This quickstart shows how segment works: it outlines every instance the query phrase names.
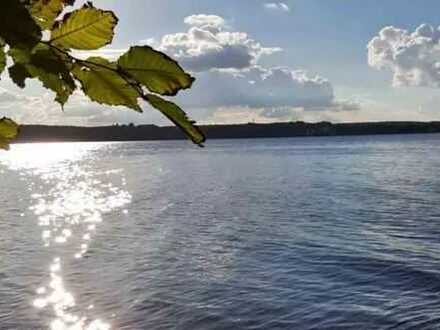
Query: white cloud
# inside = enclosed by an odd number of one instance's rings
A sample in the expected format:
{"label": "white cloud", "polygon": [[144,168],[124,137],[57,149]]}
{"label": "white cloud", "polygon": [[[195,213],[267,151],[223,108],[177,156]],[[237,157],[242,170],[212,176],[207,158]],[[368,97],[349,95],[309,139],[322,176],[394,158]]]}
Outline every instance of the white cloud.
{"label": "white cloud", "polygon": [[287,68],[273,68],[267,69],[257,66],[243,70],[220,70],[201,73],[197,75],[197,80],[191,92],[181,97],[181,101],[188,107],[213,107],[229,106],[268,107],[300,107],[319,110],[324,107],[334,106],[334,97],[333,88],[330,82],[319,76],[311,76],[300,70],[291,70]]}
{"label": "white cloud", "polygon": [[381,70],[385,69],[390,70],[393,74],[393,86],[411,86],[440,87],[440,32],[439,28],[436,29],[430,25],[422,24],[413,32],[391,26],[383,28],[378,35],[371,40],[368,45],[368,62],[371,67]]}
{"label": "white cloud", "polygon": [[[288,107],[272,108],[261,108],[239,107],[230,107],[226,108],[217,108],[212,115],[203,121],[204,123],[213,124],[211,123],[224,124],[247,123],[251,122],[266,123],[296,121],[317,122],[321,121],[342,122],[347,122],[366,121],[370,120],[371,113],[360,111],[344,110],[346,111],[335,111],[331,109],[320,111],[308,111],[301,108]],[[379,113],[375,113],[374,115],[382,115],[385,113],[381,112]],[[387,116],[385,120],[389,120],[391,116]]]}
{"label": "white cloud", "polygon": [[54,93],[45,90],[36,95],[30,96],[24,91],[14,88],[6,89],[0,87],[0,110],[1,116],[6,116],[11,118],[22,124],[66,125],[92,126],[93,125],[110,125],[116,123],[123,123],[138,122],[149,123],[154,122],[160,124],[166,123],[166,120],[161,120],[159,113],[150,111],[144,115],[122,107],[111,107],[100,105],[91,101],[79,92],[74,93],[69,100],[63,112],[58,104],[54,102]]}
{"label": "white cloud", "polygon": [[282,49],[276,48],[266,48],[243,32],[227,32],[226,19],[213,15],[194,15],[186,18],[185,23],[191,26],[187,32],[165,35],[155,46],[175,58],[187,69],[194,71],[197,79],[191,91],[180,94],[178,100],[185,108],[210,109],[206,112],[216,113],[216,109],[232,108],[237,109],[265,109],[266,113],[281,114],[280,108],[297,108],[305,110],[330,111],[348,111],[359,110],[359,105],[352,101],[344,101],[336,100],[332,84],[326,79],[317,75],[311,75],[303,70],[276,67],[264,68],[258,64],[261,56],[271,54]]}
{"label": "white cloud", "polygon": [[[185,32],[166,35],[156,41],[147,38],[143,41],[175,58],[187,69],[193,72],[197,79],[192,89],[179,93],[176,101],[184,107],[191,117],[202,123],[224,123],[256,121],[267,122],[321,118],[327,118],[333,115],[350,117],[349,113],[359,112],[359,104],[352,100],[340,100],[335,97],[333,86],[327,79],[315,74],[309,74],[305,70],[280,67],[263,67],[258,63],[261,56],[272,54],[281,49],[264,47],[245,33],[231,31],[223,17],[212,15],[194,15],[186,18],[184,22],[190,26]],[[8,90],[0,89],[0,109],[3,115],[7,115],[23,123],[55,124],[60,125],[104,125],[116,123],[169,124],[158,112],[143,103],[144,113],[140,114],[124,108],[103,106],[92,102],[78,91],[70,99],[63,112],[53,100],[54,94],[46,90],[40,94],[41,89],[33,89],[33,97],[26,89],[26,94],[21,90],[7,86]],[[121,48],[77,53],[83,57],[97,55],[115,59],[126,50]],[[28,83],[34,87],[40,88],[38,83]],[[5,86],[4,80],[1,85]]]}
{"label": "white cloud", "polygon": [[189,29],[185,32],[166,35],[158,42],[153,46],[177,59],[186,69],[197,72],[206,71],[212,69],[224,69],[229,68],[242,69],[250,67],[256,64],[261,56],[268,55],[281,51],[279,47],[272,48],[268,47],[264,47],[258,42],[250,38],[247,33],[241,32],[234,32],[228,31],[225,21],[222,17],[214,15],[195,15],[185,18],[185,23],[189,25]]}
{"label": "white cloud", "polygon": [[0,108],[3,104],[4,105],[8,106],[11,103],[15,102],[19,100],[18,96],[12,93],[6,89],[2,88],[0,88]]}
{"label": "white cloud", "polygon": [[220,28],[224,27],[226,23],[224,19],[222,17],[215,15],[210,15],[200,14],[198,15],[193,15],[189,16],[184,19],[185,24],[187,24],[191,26],[204,27],[209,26],[213,28]]}
{"label": "white cloud", "polygon": [[[112,61],[115,60],[129,49],[127,48],[116,49],[114,48],[103,48],[98,50],[84,51],[73,51],[73,55],[78,58],[82,59],[86,59],[89,57],[102,57]],[[146,44],[148,40],[145,40],[141,43]]]}
{"label": "white cloud", "polygon": [[290,11],[290,7],[285,3],[281,2],[276,3],[272,2],[273,3],[266,3],[264,4],[264,8],[269,9],[267,10],[278,11],[288,12]]}

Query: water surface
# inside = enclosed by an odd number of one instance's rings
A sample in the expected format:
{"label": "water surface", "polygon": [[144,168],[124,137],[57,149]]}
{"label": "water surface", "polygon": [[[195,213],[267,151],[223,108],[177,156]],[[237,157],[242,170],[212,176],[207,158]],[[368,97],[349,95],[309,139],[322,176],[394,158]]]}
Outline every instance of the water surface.
{"label": "water surface", "polygon": [[210,141],[203,150],[182,141],[124,143],[99,143],[14,145],[10,153],[0,153],[0,329],[374,329],[436,329],[440,327],[440,154],[439,135],[383,136]]}

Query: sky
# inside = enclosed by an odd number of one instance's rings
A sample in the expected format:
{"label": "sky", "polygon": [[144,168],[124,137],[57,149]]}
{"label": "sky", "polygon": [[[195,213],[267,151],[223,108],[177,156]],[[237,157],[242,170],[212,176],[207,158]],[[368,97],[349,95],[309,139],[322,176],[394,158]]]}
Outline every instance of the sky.
{"label": "sky", "polygon": [[[176,100],[192,118],[203,124],[293,121],[320,121],[347,122],[397,120],[440,120],[440,17],[440,2],[436,0],[417,1],[409,0],[286,0],[280,2],[268,0],[127,0],[95,0],[94,5],[100,8],[113,10],[120,19],[113,44],[97,53],[108,58],[115,58],[134,44],[148,44],[178,60],[181,65],[197,78],[192,89],[179,93]],[[168,124],[163,118],[146,104],[141,105],[145,110],[142,115],[123,108],[102,106],[88,100],[79,92],[72,96],[64,111],[53,101],[54,95],[42,88],[39,82],[28,82],[25,90],[15,87],[4,73],[0,82],[0,112],[23,123],[66,124],[77,125],[104,125],[117,123],[154,124]],[[78,6],[85,1],[77,1]]]}

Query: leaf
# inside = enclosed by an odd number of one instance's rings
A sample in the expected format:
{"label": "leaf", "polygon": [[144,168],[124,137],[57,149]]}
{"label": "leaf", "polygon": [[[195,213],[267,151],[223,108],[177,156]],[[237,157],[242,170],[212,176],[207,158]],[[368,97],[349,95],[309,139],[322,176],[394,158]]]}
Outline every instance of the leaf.
{"label": "leaf", "polygon": [[25,80],[28,78],[33,78],[27,70],[25,66],[19,63],[16,63],[8,69],[10,78],[11,78],[14,83],[21,88],[25,88]]}
{"label": "leaf", "polygon": [[3,149],[8,150],[9,148],[9,143],[18,136],[19,132],[19,126],[15,122],[8,118],[3,117],[5,118],[0,119],[0,149]]}
{"label": "leaf", "polygon": [[48,46],[40,43],[32,52],[18,49],[11,49],[9,53],[14,60],[14,65],[8,70],[12,79],[18,86],[24,88],[26,78],[38,78],[43,84],[43,86],[55,92],[56,96],[55,100],[63,106],[76,88],[75,83],[66,64],[67,58],[61,58],[62,54],[58,55],[55,51]]}
{"label": "leaf", "polygon": [[32,0],[29,9],[32,16],[40,27],[44,30],[48,30],[52,28],[55,22],[55,19],[61,14],[65,7],[73,5],[75,0]]}
{"label": "leaf", "polygon": [[136,46],[130,48],[128,52],[121,56],[118,61],[119,68],[123,71],[146,87],[151,92],[163,95],[176,95],[179,90],[190,88],[195,79],[188,74],[180,67],[178,63],[163,53],[156,51],[148,46]]}
{"label": "leaf", "polygon": [[155,108],[160,111],[177,126],[196,144],[202,147],[206,139],[203,132],[196,126],[194,121],[189,120],[186,114],[180,107],[175,104],[160,97],[152,94],[146,95],[146,100]]}
{"label": "leaf", "polygon": [[91,50],[100,48],[112,42],[114,34],[114,29],[118,22],[118,20],[114,13],[110,11],[105,11],[97,9],[89,4],[87,4],[80,9],[65,15],[62,21],[56,23],[52,31],[50,43],[56,46],[66,49]]}
{"label": "leaf", "polygon": [[1,0],[0,21],[0,37],[11,47],[32,49],[41,39],[42,35],[41,30],[29,13],[25,6],[16,0]]}
{"label": "leaf", "polygon": [[6,55],[4,47],[5,47],[5,43],[0,39],[0,75],[2,74],[5,68],[7,63],[6,59]]}
{"label": "leaf", "polygon": [[75,64],[72,71],[76,79],[80,81],[84,93],[92,100],[101,104],[126,106],[139,112],[143,112],[138,103],[139,92],[116,72],[116,65],[113,63],[105,59],[97,57],[93,57],[86,60],[87,64],[82,65],[78,63]]}

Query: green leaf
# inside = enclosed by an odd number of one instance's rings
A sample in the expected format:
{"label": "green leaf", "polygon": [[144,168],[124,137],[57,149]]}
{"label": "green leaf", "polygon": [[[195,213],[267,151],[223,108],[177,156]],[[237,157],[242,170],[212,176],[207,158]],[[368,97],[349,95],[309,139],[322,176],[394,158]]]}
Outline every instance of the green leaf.
{"label": "green leaf", "polygon": [[9,143],[18,136],[19,132],[19,126],[15,122],[8,118],[3,117],[5,118],[0,119],[0,149],[3,149],[8,150],[9,148]]}
{"label": "green leaf", "polygon": [[36,23],[24,5],[16,0],[1,0],[0,19],[0,37],[11,47],[32,49],[41,39],[42,35],[40,27]]}
{"label": "green leaf", "polygon": [[160,111],[177,126],[196,144],[202,147],[206,139],[203,132],[196,126],[194,121],[192,121],[188,118],[186,114],[180,107],[175,104],[160,97],[152,94],[146,95],[146,100],[155,108]]}
{"label": "green leaf", "polygon": [[55,100],[63,106],[76,88],[75,83],[66,64],[67,58],[62,58],[63,54],[58,54],[48,46],[44,44],[39,44],[32,52],[18,49],[11,49],[9,53],[14,60],[14,65],[9,69],[9,73],[12,79],[18,86],[24,88],[26,78],[38,78],[43,84],[43,86],[55,92],[56,96]]}
{"label": "green leaf", "polygon": [[72,71],[76,79],[80,81],[84,93],[92,100],[101,104],[126,106],[139,112],[143,112],[138,103],[139,93],[136,89],[116,72],[116,65],[113,63],[105,59],[97,57],[93,57],[86,60],[86,64],[82,64],[76,63]]}
{"label": "green leaf", "polygon": [[118,65],[120,69],[131,77],[139,82],[151,92],[163,95],[176,95],[179,90],[190,88],[195,79],[188,74],[180,67],[178,63],[166,55],[153,49],[148,46],[136,46],[130,48],[128,52],[121,56],[118,61]]}
{"label": "green leaf", "polygon": [[6,47],[5,46],[4,42],[0,39],[0,75],[2,74],[5,68],[7,63],[6,59],[6,55],[4,47]]}
{"label": "green leaf", "polygon": [[61,14],[65,7],[73,5],[74,0],[32,0],[29,9],[32,16],[40,27],[44,30],[48,30],[52,28],[55,22],[55,19]]}
{"label": "green leaf", "polygon": [[21,88],[25,88],[25,80],[28,78],[32,78],[32,77],[28,71],[25,66],[19,63],[16,63],[8,69],[9,75],[12,80],[15,84]]}
{"label": "green leaf", "polygon": [[56,46],[66,49],[91,50],[100,48],[112,42],[114,34],[114,29],[117,24],[118,20],[112,11],[105,11],[97,9],[89,4],[80,9],[65,15],[62,21],[56,23],[52,31],[50,43]]}

